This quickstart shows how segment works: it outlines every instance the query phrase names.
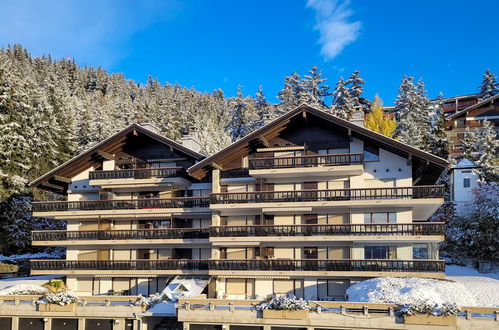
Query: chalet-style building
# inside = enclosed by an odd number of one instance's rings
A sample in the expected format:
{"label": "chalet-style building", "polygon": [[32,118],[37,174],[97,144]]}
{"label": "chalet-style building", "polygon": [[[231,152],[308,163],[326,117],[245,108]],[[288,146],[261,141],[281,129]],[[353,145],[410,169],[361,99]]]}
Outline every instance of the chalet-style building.
{"label": "chalet-style building", "polygon": [[481,127],[484,120],[489,120],[494,126],[499,137],[499,94],[492,97],[476,103],[452,114],[447,118],[446,125],[446,133],[449,140],[449,153],[452,158],[459,158],[463,152],[459,149],[460,141],[464,139],[464,133],[467,128],[473,129]]}
{"label": "chalet-style building", "polygon": [[211,244],[208,240],[208,230],[211,220],[209,204],[210,183],[204,183],[189,176],[185,170],[205,156],[157,134],[151,126],[142,126],[134,124],[60,166],[33,182],[32,186],[67,196],[67,201],[33,203],[33,215],[65,220],[67,224],[67,231],[50,231],[32,232],[33,245],[67,247],[66,260],[33,260],[31,267],[32,274],[66,274],[68,289],[78,294],[148,294],[162,291],[169,280],[176,275],[183,274],[189,260],[209,259],[211,255]]}
{"label": "chalet-style building", "polygon": [[444,224],[426,222],[443,202],[444,188],[434,184],[447,165],[447,161],[311,107],[302,105],[213,155],[207,158],[139,125],[132,125],[33,182],[31,186],[67,195],[67,201],[33,203],[34,216],[49,217],[68,221],[68,230],[33,232],[33,245],[67,246],[66,260],[37,260],[32,262],[32,274],[66,274],[69,291],[88,294],[146,294],[160,291],[175,277],[181,275],[211,279],[205,291],[209,297],[240,299],[284,294],[321,300],[344,299],[346,287],[357,281],[378,276],[414,276],[440,278],[444,277],[444,262],[439,260],[438,243],[443,240]]}

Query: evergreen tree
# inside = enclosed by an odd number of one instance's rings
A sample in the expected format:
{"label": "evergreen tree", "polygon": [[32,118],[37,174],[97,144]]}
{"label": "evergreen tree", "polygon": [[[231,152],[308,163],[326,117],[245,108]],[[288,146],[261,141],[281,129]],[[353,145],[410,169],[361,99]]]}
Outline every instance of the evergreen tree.
{"label": "evergreen tree", "polygon": [[317,69],[317,66],[313,66],[311,70],[309,70],[309,75],[305,75],[302,82],[303,88],[306,92],[307,96],[305,102],[308,104],[317,106],[320,108],[327,108],[327,106],[324,99],[330,95],[328,86],[324,84],[327,80],[326,78],[322,78],[322,70]]}
{"label": "evergreen tree", "polygon": [[499,231],[499,198],[499,185],[496,181],[489,183],[480,183],[478,187],[473,190],[474,198],[473,202],[469,203],[460,216],[449,222],[447,226],[447,230],[445,250],[453,258],[458,260],[463,259],[484,260],[497,260],[499,257],[499,237],[497,234]]}
{"label": "evergreen tree", "polygon": [[496,152],[499,147],[499,143],[494,128],[489,121],[485,120],[482,127],[473,129],[466,128],[464,135],[464,139],[460,141],[460,149],[462,152],[463,157],[474,162],[479,168],[478,173],[481,180],[489,182],[496,181],[499,179],[496,167]]}
{"label": "evergreen tree", "polygon": [[331,109],[332,114],[340,118],[345,119],[351,119],[353,115],[354,111],[353,105],[347,84],[343,77],[340,78],[332,94],[333,98]]}
{"label": "evergreen tree", "polygon": [[347,82],[350,97],[354,110],[361,110],[365,113],[370,112],[370,102],[362,96],[364,90],[364,86],[365,82],[360,76],[360,71],[356,69],[348,79]]}
{"label": "evergreen tree", "polygon": [[434,104],[434,109],[433,118],[434,119],[430,120],[429,130],[427,134],[423,136],[423,142],[422,140],[423,149],[433,154],[442,158],[447,159],[449,154],[448,147],[449,149],[449,144],[445,130],[445,124],[446,120],[442,102],[442,95],[440,94],[439,98]]}
{"label": "evergreen tree", "polygon": [[242,93],[242,87],[239,85],[236,98],[231,100],[231,115],[230,113],[231,120],[226,128],[230,137],[233,142],[241,138],[247,134],[251,131],[251,124],[255,119],[256,121],[254,108],[252,100],[245,98]]}
{"label": "evergreen tree", "polygon": [[396,116],[397,124],[395,135],[400,141],[418,148],[423,148],[423,141],[426,134],[429,134],[429,120],[430,102],[427,95],[421,78],[415,87],[414,82],[414,78],[410,77],[404,76],[401,84],[399,88],[399,93],[396,99],[394,112]]}
{"label": "evergreen tree", "polygon": [[258,129],[263,126],[273,118],[274,113],[273,113],[271,105],[267,100],[265,96],[261,84],[258,91],[255,96],[254,105],[256,113],[257,119],[252,123],[251,128],[252,131]]}
{"label": "evergreen tree", "polygon": [[372,104],[372,111],[365,116],[365,127],[379,133],[391,138],[396,128],[396,121],[392,118],[385,115],[383,109],[383,104],[380,98],[376,95],[373,103]]}
{"label": "evergreen tree", "polygon": [[480,168],[479,173],[482,180],[489,182],[498,181],[499,177],[498,171],[496,165],[496,160],[497,150],[499,147],[499,142],[497,139],[497,135],[490,121],[485,120],[482,127],[478,129],[478,157],[475,163]]}
{"label": "evergreen tree", "polygon": [[479,88],[478,98],[482,100],[489,98],[499,93],[499,84],[497,83],[495,75],[489,70],[487,69],[484,75],[483,74],[483,79],[481,84]]}

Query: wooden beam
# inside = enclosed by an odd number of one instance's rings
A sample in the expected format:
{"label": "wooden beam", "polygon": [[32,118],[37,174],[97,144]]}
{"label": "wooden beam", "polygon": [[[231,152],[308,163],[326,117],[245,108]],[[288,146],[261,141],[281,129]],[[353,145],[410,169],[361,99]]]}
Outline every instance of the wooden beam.
{"label": "wooden beam", "polygon": [[54,184],[47,182],[45,182],[40,185],[40,186],[44,186],[49,188],[54,189],[58,191],[60,190],[64,190],[66,188],[63,186]]}
{"label": "wooden beam", "polygon": [[106,159],[111,160],[115,160],[115,156],[104,151],[99,149],[95,153],[100,156]]}
{"label": "wooden beam", "polygon": [[212,164],[213,167],[219,170],[222,170],[223,168],[223,167],[214,162]]}
{"label": "wooden beam", "polygon": [[62,182],[68,184],[71,182],[71,179],[68,178],[63,176],[58,175],[54,175],[53,178],[53,180],[60,182]]}
{"label": "wooden beam", "polygon": [[408,154],[407,163],[408,166],[412,164],[412,154]]}
{"label": "wooden beam", "polygon": [[260,134],[259,139],[262,143],[264,146],[268,148],[270,145],[268,140],[262,135],[261,136]]}
{"label": "wooden beam", "polygon": [[348,135],[350,142],[353,142],[352,132],[350,128],[348,128]]}

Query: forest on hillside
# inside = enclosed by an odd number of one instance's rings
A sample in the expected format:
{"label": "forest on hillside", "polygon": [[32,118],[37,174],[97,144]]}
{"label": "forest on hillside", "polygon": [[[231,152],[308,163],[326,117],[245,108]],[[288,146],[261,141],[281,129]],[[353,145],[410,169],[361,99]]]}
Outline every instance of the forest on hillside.
{"label": "forest on hillside", "polygon": [[[444,117],[440,99],[430,101],[422,80],[403,76],[393,111],[395,120],[384,117],[381,100],[370,101],[364,98],[364,81],[358,71],[330,86],[319,68],[313,67],[303,75],[294,72],[283,78],[283,87],[277,96],[266,97],[261,86],[255,96],[245,95],[241,86],[235,97],[226,97],[220,88],[207,94],[175,84],[162,84],[150,76],[144,85],[128,79],[122,73],[109,73],[99,67],[80,67],[73,60],[53,59],[49,56],[34,57],[19,44],[0,50],[0,207],[3,237],[0,249],[5,255],[38,251],[30,245],[29,230],[58,228],[62,225],[45,219],[33,220],[30,215],[30,205],[34,193],[28,187],[29,182],[75,155],[132,123],[151,123],[158,127],[162,135],[178,141],[186,127],[192,127],[197,130],[204,154],[212,154],[271,120],[301,104],[306,103],[345,119],[350,119],[356,111],[364,111],[367,127],[447,159],[447,142],[444,131]],[[486,170],[491,162],[490,128],[488,132],[470,132],[463,146]],[[487,72],[478,91],[483,99],[499,93],[494,74]],[[487,150],[483,151],[482,141],[489,141]],[[53,196],[42,196],[46,199]]]}

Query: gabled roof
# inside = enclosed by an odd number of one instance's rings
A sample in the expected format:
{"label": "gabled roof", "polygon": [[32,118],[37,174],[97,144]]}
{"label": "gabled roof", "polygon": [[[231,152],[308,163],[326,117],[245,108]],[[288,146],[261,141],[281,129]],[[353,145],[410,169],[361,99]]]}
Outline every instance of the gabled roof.
{"label": "gabled roof", "polygon": [[106,154],[112,154],[121,148],[127,135],[131,133],[136,134],[140,133],[148,137],[158,141],[196,160],[200,160],[206,157],[201,154],[189,149],[174,141],[156,133],[144,126],[135,123],[122,130],[81,153],[30,183],[30,186],[51,191],[60,192],[69,182],[69,177],[77,174],[83,170],[95,164],[98,159],[106,158]]}
{"label": "gabled roof", "polygon": [[[290,111],[259,129],[251,133],[211,156],[192,166],[187,170],[191,175],[200,170],[204,170],[224,157],[233,154],[235,151],[249,146],[253,140],[257,140],[268,132],[275,132],[280,126],[284,126],[288,123],[290,119],[303,113],[308,113],[318,117],[332,124],[344,127],[355,137],[375,143],[381,148],[419,162],[420,170],[425,172],[429,169],[428,165],[432,165],[434,169],[440,172],[449,166],[448,161],[436,156],[393,139],[353,123],[312,107],[303,103],[295,109]],[[438,173],[437,177],[441,174]]]}
{"label": "gabled roof", "polygon": [[461,116],[461,115],[466,113],[471,110],[473,110],[479,108],[484,105],[485,105],[490,102],[492,102],[498,98],[499,98],[499,94],[496,95],[479,102],[476,104],[466,108],[460,111],[453,114],[446,119],[452,119]]}

